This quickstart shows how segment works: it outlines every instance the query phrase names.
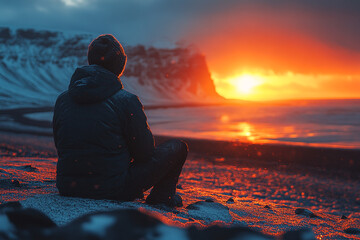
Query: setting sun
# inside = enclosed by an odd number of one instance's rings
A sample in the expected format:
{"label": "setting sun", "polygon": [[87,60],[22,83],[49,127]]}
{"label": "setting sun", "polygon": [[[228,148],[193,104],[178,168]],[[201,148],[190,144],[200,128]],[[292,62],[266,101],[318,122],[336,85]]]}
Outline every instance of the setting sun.
{"label": "setting sun", "polygon": [[258,76],[248,75],[250,74],[246,74],[242,75],[233,79],[232,80],[231,82],[233,83],[239,93],[245,94],[249,94],[252,93],[253,88],[261,84],[260,78]]}
{"label": "setting sun", "polygon": [[257,89],[262,86],[265,82],[265,74],[264,76],[257,73],[245,73],[237,74],[231,77],[223,79],[218,77],[216,73],[214,73],[214,82],[216,86],[217,92],[221,95],[227,98],[240,99],[251,99],[258,98],[261,94]]}

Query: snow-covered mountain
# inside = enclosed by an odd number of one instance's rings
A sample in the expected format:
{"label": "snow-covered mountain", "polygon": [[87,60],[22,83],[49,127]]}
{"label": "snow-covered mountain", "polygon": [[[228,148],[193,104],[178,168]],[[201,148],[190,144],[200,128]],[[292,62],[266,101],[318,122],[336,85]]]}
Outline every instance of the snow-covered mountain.
{"label": "snow-covered mountain", "polygon": [[[58,94],[67,89],[70,78],[76,67],[87,64],[87,46],[95,36],[88,34],[74,34],[50,31],[42,31],[30,29],[18,29],[0,28],[0,109],[36,106],[52,106]],[[128,63],[122,79],[125,89],[138,95],[145,105],[154,105],[184,103],[215,102],[222,99],[216,92],[204,56],[187,48],[163,49],[138,45],[139,46],[124,46],[125,50],[128,56]]]}

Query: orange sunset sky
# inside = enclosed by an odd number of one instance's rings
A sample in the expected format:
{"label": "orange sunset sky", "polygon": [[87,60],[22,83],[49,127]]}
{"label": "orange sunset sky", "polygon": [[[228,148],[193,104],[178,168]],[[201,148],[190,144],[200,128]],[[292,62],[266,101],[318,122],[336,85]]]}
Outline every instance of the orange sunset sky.
{"label": "orange sunset sky", "polygon": [[115,0],[39,0],[35,1],[17,0],[15,1],[3,1],[0,10],[0,23],[5,26],[30,27],[97,34],[112,33],[125,45],[143,44],[148,46],[167,47],[167,43],[184,42],[188,45],[194,45],[206,58],[218,93],[227,98],[254,100],[302,99],[335,98],[360,98],[360,0],[225,0],[184,0],[180,1],[154,0],[119,1]]}
{"label": "orange sunset sky", "polygon": [[343,21],[356,23],[350,14],[333,9],[329,11],[321,12],[310,9],[303,9],[298,6],[280,9],[255,5],[244,8],[237,8],[206,16],[193,27],[189,35],[193,38],[199,48],[206,56],[218,93],[227,98],[235,98],[251,100],[308,99],[331,98],[360,98],[360,41],[358,47],[348,46],[353,40],[351,31],[359,31],[350,25],[354,29],[347,29],[343,36],[341,29],[342,25],[337,23]]}

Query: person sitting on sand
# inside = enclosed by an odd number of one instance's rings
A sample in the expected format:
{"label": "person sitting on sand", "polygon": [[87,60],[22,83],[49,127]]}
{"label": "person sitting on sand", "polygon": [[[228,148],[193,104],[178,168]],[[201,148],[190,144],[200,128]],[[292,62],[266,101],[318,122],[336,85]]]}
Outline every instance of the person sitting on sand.
{"label": "person sitting on sand", "polygon": [[188,153],[188,147],[184,141],[176,140],[170,140],[161,144],[155,148],[154,139],[141,103],[137,96],[123,89],[120,78],[125,68],[127,57],[122,46],[113,35],[100,35],[89,44],[87,57],[89,65],[77,68],[72,76],[68,90],[59,95],[55,104],[53,120],[53,128],[54,140],[58,155],[56,185],[61,195],[99,199],[114,199],[124,201],[130,201],[143,196],[143,192],[153,187],[146,199],[147,204],[164,204],[171,207],[182,207],[182,199],[176,192],[177,182]]}

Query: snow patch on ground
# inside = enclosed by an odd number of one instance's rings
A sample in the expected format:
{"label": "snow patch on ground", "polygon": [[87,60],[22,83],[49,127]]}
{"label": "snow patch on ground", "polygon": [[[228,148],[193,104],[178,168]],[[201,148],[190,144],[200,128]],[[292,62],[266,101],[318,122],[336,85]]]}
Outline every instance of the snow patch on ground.
{"label": "snow patch on ground", "polygon": [[229,208],[219,203],[213,202],[200,201],[193,204],[191,204],[187,207],[189,215],[193,216],[193,218],[201,220],[203,220],[208,223],[212,222],[214,218],[215,219],[227,223],[231,223],[233,219],[229,212]]}
{"label": "snow patch on ground", "polygon": [[60,225],[64,225],[77,218],[83,215],[100,211],[128,208],[132,206],[135,207],[139,207],[140,205],[136,203],[119,202],[115,201],[107,200],[96,200],[81,198],[63,197],[57,194],[50,194],[48,195],[38,195],[27,199],[21,202],[21,203],[25,208],[28,207],[37,209],[43,212],[51,218],[56,224]]}
{"label": "snow patch on ground", "polygon": [[153,233],[152,233],[147,236],[146,235],[146,239],[151,240],[166,240],[170,239],[175,240],[185,240],[189,239],[185,230],[180,228],[173,227],[161,224],[155,230],[156,234],[157,233],[155,237]]}
{"label": "snow patch on ground", "polygon": [[90,221],[88,222],[83,223],[82,227],[84,231],[86,231],[94,234],[100,237],[104,237],[106,234],[107,229],[111,227],[116,221],[116,220],[114,217],[106,215],[95,215],[90,217]]}
{"label": "snow patch on ground", "polygon": [[4,214],[5,215],[0,215],[0,232],[6,232],[8,233],[14,231],[15,229],[13,225],[9,220],[7,216]]}

